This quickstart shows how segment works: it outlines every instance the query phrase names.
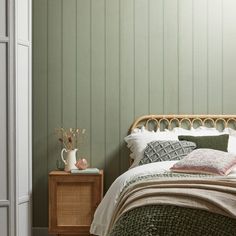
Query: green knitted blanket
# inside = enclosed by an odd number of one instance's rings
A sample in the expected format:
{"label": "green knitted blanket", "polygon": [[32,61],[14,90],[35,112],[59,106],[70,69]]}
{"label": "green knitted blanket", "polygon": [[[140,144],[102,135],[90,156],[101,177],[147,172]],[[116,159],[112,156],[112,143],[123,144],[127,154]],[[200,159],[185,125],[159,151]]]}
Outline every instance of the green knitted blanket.
{"label": "green knitted blanket", "polygon": [[123,215],[118,220],[113,227],[109,235],[110,236],[236,236],[236,220],[231,218],[226,217],[218,214],[214,214],[203,210],[183,208],[181,207],[166,205],[150,205],[133,209],[127,212]]}

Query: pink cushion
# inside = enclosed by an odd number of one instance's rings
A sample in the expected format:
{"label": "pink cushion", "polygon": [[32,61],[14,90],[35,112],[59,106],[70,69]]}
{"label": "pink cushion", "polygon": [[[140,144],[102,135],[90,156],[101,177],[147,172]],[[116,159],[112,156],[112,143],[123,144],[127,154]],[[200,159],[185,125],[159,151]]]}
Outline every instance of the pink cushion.
{"label": "pink cushion", "polygon": [[221,151],[210,149],[196,149],[189,154],[184,158],[173,165],[170,169],[175,172],[194,173],[204,173],[208,174],[225,175],[229,174],[231,170],[235,167],[236,167],[236,155],[234,154],[229,153]]}

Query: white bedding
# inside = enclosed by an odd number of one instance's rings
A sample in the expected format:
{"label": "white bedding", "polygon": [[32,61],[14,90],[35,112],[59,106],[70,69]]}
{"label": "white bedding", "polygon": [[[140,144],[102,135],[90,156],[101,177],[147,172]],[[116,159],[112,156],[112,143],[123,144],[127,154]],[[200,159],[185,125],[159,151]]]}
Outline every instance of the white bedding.
{"label": "white bedding", "polygon": [[[90,233],[93,234],[102,236],[106,235],[110,220],[111,220],[113,211],[115,208],[119,195],[126,184],[128,182],[136,176],[163,173],[170,170],[169,169],[172,165],[178,161],[165,161],[161,162],[152,163],[136,167],[127,171],[116,179],[107,192],[102,201],[98,207],[95,213],[93,222],[90,229]],[[234,168],[232,172],[227,176],[230,178],[236,178],[236,168]]]}

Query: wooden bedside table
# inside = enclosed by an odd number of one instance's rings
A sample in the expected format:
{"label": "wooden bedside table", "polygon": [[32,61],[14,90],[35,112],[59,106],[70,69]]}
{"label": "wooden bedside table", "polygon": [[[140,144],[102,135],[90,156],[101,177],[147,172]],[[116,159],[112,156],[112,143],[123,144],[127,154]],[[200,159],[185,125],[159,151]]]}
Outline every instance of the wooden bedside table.
{"label": "wooden bedside table", "polygon": [[61,236],[74,234],[75,235],[90,235],[89,232],[90,225],[92,221],[94,213],[103,196],[103,170],[100,170],[99,174],[73,174],[62,171],[53,171],[49,173],[49,234],[56,234]]}

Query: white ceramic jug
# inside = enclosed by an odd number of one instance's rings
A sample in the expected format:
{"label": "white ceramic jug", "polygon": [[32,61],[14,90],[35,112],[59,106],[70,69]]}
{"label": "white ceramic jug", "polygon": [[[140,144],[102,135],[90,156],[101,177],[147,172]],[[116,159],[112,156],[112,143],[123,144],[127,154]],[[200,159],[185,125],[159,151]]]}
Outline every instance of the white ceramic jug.
{"label": "white ceramic jug", "polygon": [[[76,155],[77,149],[70,150],[66,150],[64,147],[61,152],[61,157],[62,161],[66,164],[65,165],[64,171],[69,172],[72,170],[70,169],[77,169],[76,164],[75,166],[76,162]],[[64,152],[66,152],[66,157],[64,160],[64,155],[63,157]]]}

